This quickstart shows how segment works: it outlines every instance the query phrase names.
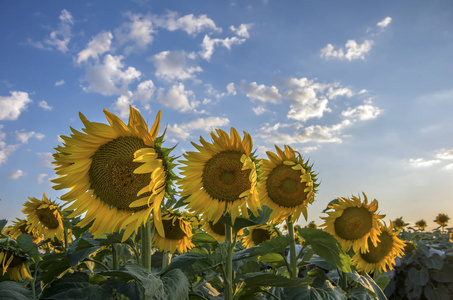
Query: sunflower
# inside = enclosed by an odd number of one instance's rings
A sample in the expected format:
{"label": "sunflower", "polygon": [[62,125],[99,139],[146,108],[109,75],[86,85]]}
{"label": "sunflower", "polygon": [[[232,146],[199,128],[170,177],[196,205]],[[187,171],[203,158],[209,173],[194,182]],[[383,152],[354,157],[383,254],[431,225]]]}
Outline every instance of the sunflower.
{"label": "sunflower", "polygon": [[300,154],[289,146],[285,145],[283,151],[277,146],[275,146],[277,154],[270,152],[266,152],[269,160],[263,159],[261,168],[260,169],[263,173],[263,180],[259,183],[258,187],[260,203],[267,206],[273,210],[268,220],[279,223],[291,215],[292,221],[296,221],[300,216],[301,212],[307,220],[307,205],[313,203],[317,185],[315,182],[316,175],[312,173],[311,166],[304,162]]}
{"label": "sunflower", "polygon": [[242,141],[236,129],[231,128],[230,137],[224,130],[216,129],[216,134],[211,131],[212,143],[207,142],[200,136],[201,145],[191,143],[200,152],[188,152],[184,154],[185,160],[179,162],[186,165],[180,168],[182,177],[179,182],[181,189],[181,196],[186,197],[187,209],[198,214],[203,214],[206,219],[215,223],[225,214],[231,214],[232,224],[241,212],[245,219],[249,217],[247,205],[254,215],[258,215],[259,204],[258,195],[256,188],[257,178],[256,165],[251,154],[252,146],[252,140],[249,134],[245,132]]}
{"label": "sunflower", "polygon": [[60,240],[64,240],[64,230],[63,223],[60,210],[58,205],[54,202],[52,202],[47,198],[45,193],[43,193],[43,199],[39,200],[33,197],[29,197],[30,201],[28,201],[23,204],[25,207],[22,211],[26,216],[32,228],[36,229],[40,234],[44,236],[44,239],[52,239],[56,236]]}
{"label": "sunflower", "polygon": [[212,236],[220,243],[224,242],[226,237],[225,232],[225,225],[226,224],[217,222],[215,224],[211,221],[204,220],[203,226],[200,228]]}
{"label": "sunflower", "polygon": [[398,218],[396,218],[396,219],[392,221],[394,226],[395,231],[396,230],[400,230],[407,226],[408,224],[409,223],[405,223],[402,217]]}
{"label": "sunflower", "polygon": [[307,224],[307,228],[311,228],[316,229],[318,228],[317,224],[313,221],[311,221],[311,222]]}
{"label": "sunflower", "polygon": [[0,267],[2,270],[2,275],[5,275],[5,273],[8,273],[10,280],[16,281],[20,281],[26,278],[32,279],[32,278],[27,269],[26,265],[27,257],[19,251],[5,245],[5,243],[0,243]]}
{"label": "sunflower", "polygon": [[349,250],[352,247],[355,252],[364,252],[368,251],[369,241],[376,247],[378,240],[377,236],[380,234],[379,220],[386,216],[376,214],[378,207],[378,203],[376,199],[369,204],[367,197],[364,192],[364,202],[353,195],[351,199],[347,198],[338,198],[338,202],[328,206],[332,211],[327,211],[328,217],[320,217],[326,221],[322,226],[328,232],[334,236],[340,243],[345,251]]}
{"label": "sunflower", "polygon": [[53,181],[57,190],[68,188],[72,190],[63,195],[60,199],[73,203],[66,210],[75,210],[67,217],[71,218],[86,213],[85,217],[79,226],[83,227],[93,222],[89,230],[96,238],[104,233],[110,233],[126,229],[123,235],[123,241],[127,239],[140,225],[146,223],[150,218],[150,214],[153,213],[155,227],[162,236],[164,233],[161,218],[161,204],[166,193],[174,193],[171,189],[172,181],[176,177],[172,171],[174,158],[168,157],[170,149],[161,148],[163,136],[157,138],[160,122],[160,110],[157,115],[153,126],[149,131],[146,123],[138,111],[130,106],[128,126],[116,116],[104,109],[106,117],[110,125],[89,121],[79,112],[79,117],[85,126],[84,133],[71,129],[72,133],[70,137],[60,136],[64,141],[63,146],[58,146],[54,155],[56,167],[56,174],[61,176]]}
{"label": "sunflower", "polygon": [[448,215],[441,213],[439,213],[436,217],[436,219],[434,220],[438,225],[443,227],[448,225],[449,218]]}
{"label": "sunflower", "polygon": [[275,227],[270,224],[259,224],[261,225],[256,225],[248,227],[249,234],[242,236],[242,242],[244,246],[244,247],[249,248],[256,246],[257,246],[263,242],[279,236],[279,232],[278,231]]}
{"label": "sunflower", "polygon": [[13,225],[8,227],[4,229],[4,234],[14,239],[23,234],[27,234],[33,237],[33,242],[37,244],[38,243],[42,240],[41,234],[34,228],[33,229],[32,223],[28,222],[27,220],[23,219],[16,218],[16,221],[12,221]]}
{"label": "sunflower", "polygon": [[352,258],[352,263],[357,266],[358,271],[382,273],[387,271],[387,269],[392,270],[396,257],[402,257],[404,254],[405,242],[398,238],[399,231],[393,232],[392,225],[388,228],[385,224],[381,224],[381,232],[378,237],[378,241],[376,245],[369,239],[368,243],[370,244],[369,249],[366,253],[357,252]]}
{"label": "sunflower", "polygon": [[186,220],[182,215],[171,210],[163,213],[162,216],[162,222],[165,235],[161,235],[158,231],[154,233],[152,241],[153,246],[161,251],[165,251],[170,250],[170,253],[174,253],[176,250],[180,254],[186,252],[190,249],[194,247],[193,243],[191,241],[192,235],[192,227],[190,223],[190,220]]}
{"label": "sunflower", "polygon": [[420,220],[416,222],[415,221],[415,225],[418,226],[416,227],[422,231],[424,231],[427,226],[427,222],[423,219]]}

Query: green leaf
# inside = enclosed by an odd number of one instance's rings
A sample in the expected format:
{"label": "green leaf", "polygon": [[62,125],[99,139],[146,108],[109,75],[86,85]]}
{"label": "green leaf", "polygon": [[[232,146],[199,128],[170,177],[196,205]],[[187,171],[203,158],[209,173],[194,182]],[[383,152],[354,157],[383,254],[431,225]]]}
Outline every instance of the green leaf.
{"label": "green leaf", "polygon": [[428,285],[424,287],[423,295],[429,300],[450,300],[451,298],[451,294],[448,289],[441,285],[437,287],[433,285]]}
{"label": "green leaf", "polygon": [[308,228],[299,228],[298,231],[299,235],[305,240],[305,243],[311,246],[315,253],[334,265],[339,269],[344,272],[349,273],[351,272],[351,260],[350,256],[343,251],[341,246],[335,238],[330,234],[324,231],[318,229]]}
{"label": "green leaf", "polygon": [[172,209],[174,210],[178,208],[186,206],[188,203],[183,202],[190,196],[183,196],[185,197],[181,197],[176,203],[173,207]]}
{"label": "green leaf", "polygon": [[286,248],[289,246],[290,242],[290,238],[286,236],[280,236],[273,239],[265,241],[258,245],[255,249],[254,253],[257,255],[263,255],[271,253],[284,253]]}
{"label": "green leaf", "polygon": [[268,287],[266,286],[279,287],[290,287],[306,285],[312,283],[313,278],[309,277],[301,278],[290,278],[279,275],[271,274],[255,273],[257,274],[251,274],[245,277],[244,282],[247,286],[263,286]]}
{"label": "green leaf", "polygon": [[28,289],[21,284],[17,282],[13,281],[2,281],[4,282],[0,282],[0,299],[17,300],[26,300],[33,299],[33,295],[32,291]]}
{"label": "green leaf", "polygon": [[286,264],[285,260],[282,255],[275,253],[269,253],[260,257],[259,260],[264,263],[270,266],[275,269],[277,269],[283,266],[286,266]]}
{"label": "green leaf", "polygon": [[5,219],[1,219],[0,222],[0,234],[7,223],[7,220]]}
{"label": "green leaf", "polygon": [[195,275],[206,270],[211,269],[225,262],[227,255],[227,246],[225,243],[221,243],[214,251],[214,252],[206,257],[200,259],[196,261],[193,265],[189,267],[188,272],[191,274]]}
{"label": "green leaf", "polygon": [[440,254],[435,253],[431,256],[426,258],[424,261],[427,267],[431,269],[441,270],[443,266],[444,262],[443,258],[439,255]]}
{"label": "green leaf", "polygon": [[33,241],[33,237],[27,234],[23,234],[16,238],[19,247],[31,257],[36,262],[40,261],[41,257],[38,251],[37,246]]}
{"label": "green leaf", "polygon": [[375,297],[370,295],[368,291],[368,290],[361,288],[354,288],[351,293],[348,294],[348,299],[353,300],[372,300],[376,299]]}
{"label": "green leaf", "polygon": [[188,298],[190,284],[185,274],[179,269],[173,269],[160,278],[162,281],[167,296],[169,300],[184,300]]}
{"label": "green leaf", "polygon": [[283,296],[281,299],[290,300],[342,300],[346,299],[346,297],[341,289],[341,288],[332,285],[329,281],[325,281],[322,287],[316,287],[309,285],[303,285],[299,287],[295,287],[285,288]]}
{"label": "green leaf", "polygon": [[423,267],[419,270],[415,269],[416,268],[411,268],[408,273],[408,279],[414,283],[415,285],[424,286],[428,283],[429,279],[429,272],[427,268]]}
{"label": "green leaf", "polygon": [[433,270],[430,274],[433,279],[434,280],[441,283],[453,283],[453,266],[448,265],[439,271],[435,270]]}
{"label": "green leaf", "polygon": [[235,232],[237,232],[246,227],[257,225],[259,224],[249,219],[244,218],[240,217],[236,218],[233,225],[231,221],[231,217],[230,214],[226,214],[220,218],[218,222],[232,227]]}
{"label": "green leaf", "polygon": [[42,272],[41,277],[43,283],[46,284],[50,283],[53,280],[58,277],[63,273],[67,271],[71,267],[69,263],[67,255],[63,253],[56,253],[48,255],[43,257],[43,261],[39,264]]}
{"label": "green leaf", "polygon": [[352,270],[351,273],[346,273],[345,275],[347,276],[355,282],[359,284],[363,287],[377,296],[379,300],[385,300],[387,299],[384,293],[379,285],[366,273],[365,272],[363,276],[354,270]]}
{"label": "green leaf", "polygon": [[206,243],[209,244],[213,244],[217,245],[219,244],[217,240],[214,237],[207,233],[198,232],[192,236],[192,243],[194,243],[196,245],[201,245]]}
{"label": "green leaf", "polygon": [[128,263],[125,267],[128,272],[140,283],[144,290],[145,299],[167,299],[163,283],[159,278],[153,275],[151,271],[137,264],[133,263]]}
{"label": "green leaf", "polygon": [[207,257],[208,256],[196,253],[185,252],[184,254],[173,257],[171,263],[164,271],[161,275],[174,269],[180,269],[184,271],[194,264],[196,262],[199,260]]}

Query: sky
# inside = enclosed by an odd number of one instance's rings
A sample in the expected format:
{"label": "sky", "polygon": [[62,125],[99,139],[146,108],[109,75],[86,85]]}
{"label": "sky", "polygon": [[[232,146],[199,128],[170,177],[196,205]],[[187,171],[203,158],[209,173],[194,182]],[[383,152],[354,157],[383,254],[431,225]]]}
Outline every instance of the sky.
{"label": "sky", "polygon": [[331,200],[340,197],[360,196],[362,192],[379,202],[379,212],[386,215],[386,221],[401,217],[410,224],[424,218],[432,228],[437,214],[445,213],[453,218],[453,36],[453,2],[449,0],[351,1],[266,0],[218,1],[81,1],[21,1],[3,0],[0,4],[0,219],[12,220],[23,217],[21,205],[31,197],[42,199],[43,192],[54,201],[66,191],[54,191],[50,180],[55,178],[52,154],[62,142],[58,135],[70,135],[70,127],[80,130],[84,127],[77,114],[81,112],[91,121],[106,123],[104,108],[128,121],[129,105],[136,107],[151,126],[158,111],[162,111],[161,132],[167,128],[164,148],[176,146],[173,155],[195,150],[191,142],[198,143],[201,136],[210,141],[209,131],[219,128],[228,131],[232,127],[251,134],[258,157],[266,158],[266,151],[275,151],[274,145],[290,145],[312,163],[320,184],[314,203],[308,209],[308,220],[321,224],[322,211]]}

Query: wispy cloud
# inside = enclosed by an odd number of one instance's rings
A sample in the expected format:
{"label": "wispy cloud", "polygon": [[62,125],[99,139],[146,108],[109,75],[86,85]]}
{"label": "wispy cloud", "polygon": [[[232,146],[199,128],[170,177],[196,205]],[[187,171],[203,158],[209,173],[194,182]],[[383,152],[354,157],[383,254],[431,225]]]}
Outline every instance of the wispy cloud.
{"label": "wispy cloud", "polygon": [[50,111],[54,108],[48,104],[47,101],[43,100],[38,102],[39,106],[45,110]]}
{"label": "wispy cloud", "polygon": [[169,135],[175,137],[179,139],[185,140],[191,137],[191,132],[195,130],[200,130],[206,132],[210,132],[216,128],[220,128],[229,124],[230,122],[228,118],[216,117],[208,117],[206,118],[199,118],[187,123],[179,124],[175,124],[167,127],[167,131]]}
{"label": "wispy cloud", "polygon": [[27,141],[31,138],[35,138],[39,140],[41,140],[46,136],[43,134],[32,131],[30,132],[26,132],[23,130],[19,131],[15,131],[16,139],[21,142],[25,144],[29,142]]}
{"label": "wispy cloud", "polygon": [[440,159],[446,160],[453,159],[453,149],[442,149],[437,153],[436,157]]}
{"label": "wispy cloud", "polygon": [[64,80],[60,80],[60,81],[55,82],[55,86],[60,86],[65,84],[65,81]]}
{"label": "wispy cloud", "polygon": [[99,56],[109,51],[112,43],[113,36],[111,32],[101,32],[94,36],[84,50],[80,51],[77,56],[77,63],[80,64],[89,60],[90,58],[95,60],[96,62],[99,60]]}
{"label": "wispy cloud", "polygon": [[383,29],[389,25],[391,23],[392,19],[392,18],[388,16],[381,21],[376,24],[379,28]]}
{"label": "wispy cloud", "polygon": [[440,163],[440,160],[428,160],[421,158],[417,158],[415,159],[409,159],[409,164],[413,167],[418,168],[429,167],[434,165]]}
{"label": "wispy cloud", "polygon": [[8,175],[9,178],[15,180],[20,178],[21,177],[27,175],[21,170],[17,170],[15,171],[11,171]]}

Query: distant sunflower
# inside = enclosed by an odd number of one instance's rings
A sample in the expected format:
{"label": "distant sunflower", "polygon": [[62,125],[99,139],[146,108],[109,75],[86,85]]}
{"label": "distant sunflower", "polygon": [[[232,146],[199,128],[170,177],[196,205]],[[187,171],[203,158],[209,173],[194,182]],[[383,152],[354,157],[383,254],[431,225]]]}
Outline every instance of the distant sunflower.
{"label": "distant sunflower", "polygon": [[338,198],[338,203],[331,204],[328,208],[334,211],[327,211],[328,217],[320,217],[326,221],[321,227],[327,226],[323,229],[333,235],[340,243],[345,251],[349,250],[352,247],[355,252],[364,252],[368,251],[370,241],[376,247],[378,240],[377,236],[380,232],[379,220],[386,216],[375,214],[378,208],[378,204],[377,200],[373,200],[369,205],[367,197],[363,192],[364,198],[363,204],[360,199],[354,196],[350,199],[346,198]]}
{"label": "distant sunflower", "polygon": [[249,234],[242,236],[242,242],[244,246],[244,247],[249,248],[256,246],[257,246],[263,242],[279,236],[279,233],[277,229],[273,226],[269,224],[259,224],[261,225],[256,225],[248,227]]}
{"label": "distant sunflower", "polygon": [[405,222],[404,221],[402,217],[398,218],[397,218],[391,222],[393,222],[393,225],[394,229],[399,230],[401,230],[409,224]]}
{"label": "distant sunflower", "polygon": [[450,232],[449,235],[449,242],[453,243],[453,232]]}
{"label": "distant sunflower", "polygon": [[172,254],[176,251],[181,254],[189,250],[194,247],[193,243],[191,241],[192,235],[192,227],[189,220],[185,220],[183,216],[179,214],[172,211],[167,211],[162,214],[162,222],[165,235],[160,235],[159,231],[153,234],[152,245],[161,251],[165,251],[169,250]]}
{"label": "distant sunflower", "polygon": [[14,239],[23,234],[27,234],[33,237],[33,242],[37,244],[38,243],[42,240],[42,237],[40,233],[34,228],[33,227],[31,223],[24,219],[22,219],[16,218],[16,221],[12,221],[13,225],[8,227],[4,229],[4,234],[9,236]]}
{"label": "distant sunflower", "polygon": [[52,202],[47,198],[45,193],[43,193],[43,199],[39,200],[33,197],[29,197],[30,201],[28,201],[23,204],[25,207],[22,211],[27,217],[28,221],[31,223],[31,227],[37,230],[40,234],[44,236],[44,239],[52,239],[56,236],[60,240],[64,240],[64,230],[63,223],[60,210],[58,205],[54,202]]}
{"label": "distant sunflower", "polygon": [[296,221],[300,216],[301,212],[307,220],[307,205],[313,203],[317,185],[315,182],[316,177],[311,168],[302,158],[298,152],[293,150],[290,146],[285,145],[283,152],[278,146],[275,146],[277,154],[270,152],[266,152],[269,160],[263,159],[260,169],[263,173],[263,180],[259,183],[258,187],[260,203],[267,206],[273,210],[268,220],[279,223],[291,215],[292,221]]}
{"label": "distant sunflower", "polygon": [[416,222],[415,221],[415,225],[418,226],[416,227],[422,231],[424,231],[427,226],[428,226],[426,221],[423,219],[420,220]]}
{"label": "distant sunflower", "polygon": [[201,145],[192,143],[199,152],[186,152],[183,157],[187,160],[179,161],[186,166],[180,167],[183,178],[178,181],[182,189],[181,195],[187,197],[186,201],[188,210],[202,215],[215,224],[225,213],[230,213],[233,224],[235,220],[241,213],[245,218],[249,217],[247,205],[254,215],[258,215],[259,203],[257,191],[255,187],[257,182],[256,165],[251,155],[252,147],[252,140],[249,134],[245,132],[242,141],[236,129],[231,128],[230,136],[224,131],[217,128],[216,133],[211,131],[212,143],[207,142],[200,136]]}
{"label": "distant sunflower", "polygon": [[369,242],[369,250],[365,253],[356,252],[356,253],[352,258],[352,263],[357,266],[358,271],[382,273],[387,271],[387,268],[392,271],[396,257],[402,257],[404,254],[405,242],[398,238],[399,231],[393,232],[392,224],[389,228],[385,225],[381,224],[381,232],[378,237],[379,240],[375,246],[370,239]]}
{"label": "distant sunflower", "polygon": [[439,213],[434,221],[440,226],[444,227],[448,225],[449,218],[448,215],[441,213]]}
{"label": "distant sunflower", "polygon": [[32,279],[32,278],[27,269],[26,264],[26,256],[19,251],[14,249],[10,247],[5,246],[4,244],[0,244],[0,267],[2,270],[2,275],[5,275],[5,273],[8,273],[10,280],[16,281],[20,281],[26,278]]}
{"label": "distant sunflower", "polygon": [[310,228],[317,229],[318,228],[317,224],[313,221],[309,222],[311,223],[308,223],[307,227]]}
{"label": "distant sunflower", "polygon": [[60,178],[52,180],[56,184],[55,189],[72,189],[60,198],[73,204],[66,209],[75,211],[68,218],[86,213],[84,220],[78,224],[81,228],[93,221],[90,231],[96,238],[104,233],[111,233],[126,228],[122,238],[124,242],[140,225],[146,223],[150,218],[150,214],[153,213],[155,226],[162,236],[164,233],[161,221],[161,203],[166,193],[171,193],[172,180],[177,178],[171,170],[173,166],[172,162],[173,158],[168,157],[170,150],[161,148],[163,137],[157,137],[160,123],[160,110],[157,115],[153,126],[149,131],[146,123],[138,111],[130,106],[128,126],[116,116],[104,109],[104,113],[110,125],[89,121],[79,112],[79,117],[85,126],[84,133],[71,129],[72,133],[70,137],[60,136],[64,141],[63,146],[58,146],[54,155],[56,167],[56,173]]}

